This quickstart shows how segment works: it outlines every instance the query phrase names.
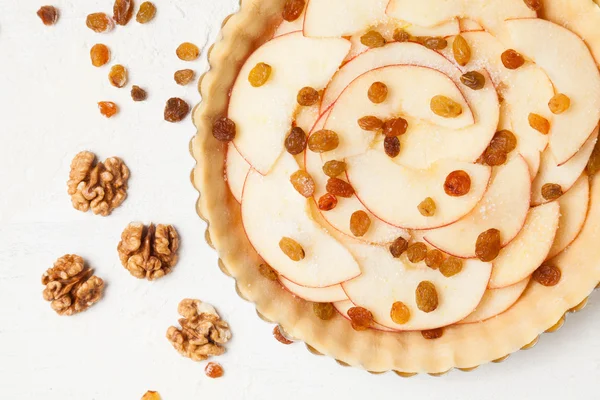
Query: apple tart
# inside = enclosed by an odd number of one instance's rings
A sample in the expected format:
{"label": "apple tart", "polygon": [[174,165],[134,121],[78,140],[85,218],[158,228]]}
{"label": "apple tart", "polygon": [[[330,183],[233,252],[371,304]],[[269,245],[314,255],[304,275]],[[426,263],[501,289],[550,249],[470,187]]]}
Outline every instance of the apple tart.
{"label": "apple tart", "polygon": [[209,225],[206,240],[219,251],[221,268],[236,279],[238,294],[256,304],[258,313],[319,353],[374,372],[393,370],[401,374],[426,373],[439,374],[454,367],[466,369],[500,359],[535,342],[541,333],[559,327],[567,311],[579,309],[600,280],[600,193],[598,131],[600,116],[600,7],[592,0],[243,0],[240,12],[229,18],[209,56],[211,68],[201,82],[202,102],[193,116],[199,131],[190,146],[197,163],[191,179],[201,195],[196,208]]}

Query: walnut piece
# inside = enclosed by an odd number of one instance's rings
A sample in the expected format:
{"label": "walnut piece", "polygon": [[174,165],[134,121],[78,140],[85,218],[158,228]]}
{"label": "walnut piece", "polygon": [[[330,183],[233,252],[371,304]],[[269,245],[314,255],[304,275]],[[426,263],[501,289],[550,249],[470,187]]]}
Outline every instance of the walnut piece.
{"label": "walnut piece", "polygon": [[183,299],[178,306],[178,312],[183,318],[179,319],[180,328],[172,326],[168,329],[166,336],[176,350],[182,355],[196,361],[202,361],[207,359],[212,356],[218,356],[225,352],[224,344],[230,340],[231,334],[228,323],[220,319],[220,318],[214,307],[199,300],[191,299]]}
{"label": "walnut piece", "polygon": [[68,184],[68,190],[74,208],[80,211],[86,212],[90,209],[97,215],[107,216],[124,201],[127,196],[128,181],[130,173],[128,168],[121,159],[114,157],[109,158],[102,162],[96,163],[96,158],[94,154],[86,150],[77,154],[71,164],[71,169]]}
{"label": "walnut piece", "polygon": [[170,225],[157,225],[151,224],[147,227],[141,223],[130,223],[125,229],[121,236],[121,240],[117,248],[122,265],[135,277],[141,279],[155,280],[160,278],[171,272],[178,260],[177,251],[179,247],[179,237],[174,227]]}
{"label": "walnut piece", "polygon": [[46,301],[50,301],[52,309],[60,315],[72,315],[86,310],[102,298],[104,286],[103,280],[93,274],[93,270],[84,265],[84,260],[78,255],[69,254],[60,258],[55,262],[53,267],[47,270],[42,277],[42,284],[46,286],[43,292],[43,296]]}

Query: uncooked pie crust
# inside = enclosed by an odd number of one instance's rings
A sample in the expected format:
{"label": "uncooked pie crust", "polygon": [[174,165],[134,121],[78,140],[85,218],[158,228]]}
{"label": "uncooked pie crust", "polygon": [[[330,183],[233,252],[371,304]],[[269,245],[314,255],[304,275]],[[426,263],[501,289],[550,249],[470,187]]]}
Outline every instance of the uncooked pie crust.
{"label": "uncooked pie crust", "polygon": [[214,139],[211,134],[212,122],[226,113],[229,92],[240,69],[249,54],[273,34],[273,30],[281,20],[281,10],[286,0],[244,0],[238,13],[229,17],[224,23],[220,39],[209,52],[210,71],[201,79],[200,88],[203,101],[194,111],[194,121],[199,131],[191,142],[191,152],[197,162],[192,174],[192,182],[201,194],[197,204],[197,212],[208,224],[205,240],[219,252],[221,269],[236,280],[236,290],[241,297],[254,303],[260,316],[269,321],[278,323],[289,335],[306,343],[311,350],[333,357],[341,363],[364,368],[372,372],[394,371],[404,376],[416,373],[440,374],[453,368],[472,369],[484,363],[503,360],[512,353],[535,343],[542,332],[558,329],[564,320],[565,312],[581,310],[587,297],[600,281],[600,196],[600,176],[596,175],[591,182],[591,196],[589,214],[584,227],[575,242],[555,259],[555,263],[562,271],[562,278],[558,285],[549,288],[538,284],[530,285],[517,303],[504,313],[480,323],[454,325],[445,329],[443,337],[435,340],[425,340],[419,332],[389,333],[373,330],[356,332],[342,316],[336,315],[331,321],[322,321],[315,316],[311,304],[290,294],[277,282],[270,281],[260,275],[257,267],[262,261],[250,243],[242,228],[240,207],[232,195],[224,177],[224,167],[227,145]]}

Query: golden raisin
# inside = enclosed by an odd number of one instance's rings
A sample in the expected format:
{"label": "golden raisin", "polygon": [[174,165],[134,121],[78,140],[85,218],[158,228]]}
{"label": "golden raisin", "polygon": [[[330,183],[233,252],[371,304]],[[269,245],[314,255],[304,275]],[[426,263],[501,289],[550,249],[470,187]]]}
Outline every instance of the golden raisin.
{"label": "golden raisin", "polygon": [[147,391],[143,396],[141,399],[142,400],[162,400],[159,393],[155,391]]}
{"label": "golden raisin", "polygon": [[410,40],[410,34],[404,30],[402,29],[397,29],[394,31],[393,38],[394,40],[398,42],[406,42]]}
{"label": "golden raisin", "polygon": [[410,313],[410,309],[402,302],[398,301],[393,303],[390,312],[390,316],[394,323],[399,324],[403,324],[407,323],[410,319],[411,314]]}
{"label": "golden raisin", "polygon": [[376,104],[382,103],[386,100],[388,93],[388,88],[384,83],[380,82],[375,82],[368,88],[368,97],[370,101]]}
{"label": "golden raisin", "polygon": [[367,329],[371,326],[373,319],[372,313],[368,310],[362,307],[353,307],[348,310],[347,314],[351,321],[351,324],[354,330],[359,331],[363,331]]}
{"label": "golden raisin", "polygon": [[570,98],[562,93],[559,93],[552,97],[548,104],[549,108],[553,114],[560,114],[566,111],[570,108]]}
{"label": "golden raisin", "polygon": [[484,75],[476,71],[471,71],[464,74],[460,77],[461,82],[466,86],[473,90],[479,90],[485,87],[485,79]]}
{"label": "golden raisin", "polygon": [[220,141],[225,142],[230,142],[235,138],[236,134],[236,124],[230,119],[226,117],[222,117],[217,119],[213,125],[212,133],[215,138]]}
{"label": "golden raisin", "polygon": [[49,5],[45,6],[42,6],[37,12],[38,17],[41,19],[44,25],[49,26],[54,25],[58,21],[59,13],[56,7]]}
{"label": "golden raisin", "polygon": [[589,159],[586,167],[586,171],[590,177],[595,175],[600,169],[600,141],[597,141],[594,148],[592,153]]}
{"label": "golden raisin", "polygon": [[376,48],[381,47],[385,45],[385,40],[381,34],[379,32],[375,31],[370,31],[361,36],[360,40],[362,44],[370,48]]}
{"label": "golden raisin", "polygon": [[524,0],[524,3],[532,10],[537,12],[538,11],[542,8],[542,1],[540,0]]}
{"label": "golden raisin", "polygon": [[182,69],[184,70],[179,70],[174,73],[174,79],[177,84],[183,86],[188,84],[193,80],[195,76],[195,72],[193,70],[189,69]]}
{"label": "golden raisin", "polygon": [[359,210],[354,212],[351,216],[350,221],[350,229],[353,235],[357,237],[361,237],[366,234],[371,224],[371,220],[366,212],[361,210]]}
{"label": "golden raisin", "polygon": [[547,183],[542,186],[541,193],[545,200],[552,201],[557,199],[563,195],[563,191],[561,185],[552,183]]}
{"label": "golden raisin", "polygon": [[443,336],[443,328],[437,328],[433,329],[420,331],[424,339],[428,340],[432,340],[440,338]]}
{"label": "golden raisin", "polygon": [[303,11],[305,6],[305,0],[287,0],[284,7],[282,14],[283,19],[289,22],[294,21],[299,18]]}
{"label": "golden raisin", "polygon": [[341,161],[334,160],[330,160],[325,163],[322,168],[323,172],[328,176],[332,178],[334,178],[340,175],[346,171],[346,163]]}
{"label": "golden raisin", "polygon": [[513,70],[518,68],[522,66],[525,62],[525,61],[522,55],[514,50],[509,49],[503,52],[501,56],[501,60],[505,68]]}
{"label": "golden raisin", "polygon": [[330,193],[325,194],[319,198],[318,203],[318,208],[323,211],[329,211],[333,209],[337,206],[337,201],[338,203],[336,196]]}
{"label": "golden raisin", "polygon": [[131,90],[131,96],[133,100],[137,102],[146,100],[147,96],[147,92],[143,89],[136,85],[133,85],[132,89]]}
{"label": "golden raisin", "polygon": [[496,149],[489,146],[485,151],[483,155],[483,161],[486,165],[491,166],[496,166],[503,165],[507,160],[507,153],[501,150]]}
{"label": "golden raisin", "polygon": [[156,7],[152,2],[146,1],[141,4],[136,17],[136,22],[143,24],[150,22],[155,16],[156,12]]}
{"label": "golden raisin", "polygon": [[400,152],[400,142],[397,136],[386,136],[384,140],[384,148],[385,152],[389,157],[393,158],[397,156]]}
{"label": "golden raisin", "polygon": [[418,209],[421,215],[428,217],[435,215],[436,209],[436,205],[434,201],[431,197],[427,197],[426,199],[421,202],[418,206]]}
{"label": "golden raisin", "polygon": [[93,66],[98,67],[102,66],[108,63],[110,59],[110,50],[106,45],[102,44],[96,44],[91,48],[90,53],[91,61]]}
{"label": "golden raisin", "polygon": [[441,95],[436,95],[431,99],[430,104],[430,108],[432,112],[439,116],[446,118],[456,118],[462,114],[462,106],[458,103],[451,99],[445,96]]}
{"label": "golden raisin", "polygon": [[446,178],[444,185],[444,189],[446,194],[453,197],[458,197],[463,196],[469,193],[471,186],[471,181],[470,177],[468,173],[462,170],[458,170],[450,173]]}
{"label": "golden raisin", "polygon": [[279,242],[279,246],[283,253],[287,256],[293,261],[299,261],[305,258],[305,251],[299,243],[292,239],[287,237],[283,237]]}
{"label": "golden raisin", "polygon": [[179,58],[184,61],[192,61],[198,58],[200,53],[200,49],[194,44],[187,42],[183,42],[185,43],[180,44],[176,50],[176,53]]}
{"label": "golden raisin", "polygon": [[266,278],[272,281],[277,281],[278,279],[278,275],[276,271],[271,267],[267,264],[263,263],[259,265],[259,273]]}
{"label": "golden raisin", "polygon": [[447,44],[447,40],[442,37],[427,37],[423,39],[423,45],[429,49],[436,50],[442,50],[446,48],[448,43]]}
{"label": "golden raisin", "polygon": [[273,330],[273,335],[277,341],[278,340],[281,343],[287,345],[292,344],[293,342],[285,337],[282,333],[279,327],[280,326],[275,326],[275,327]]}
{"label": "golden raisin", "polygon": [[408,127],[408,123],[406,119],[399,117],[397,118],[393,118],[386,121],[383,125],[383,134],[389,137],[392,136],[398,136],[402,135],[407,132]]}
{"label": "golden raisin", "polygon": [[433,250],[428,251],[425,258],[425,263],[428,267],[432,269],[436,269],[440,268],[441,265],[444,260],[444,256],[442,252],[436,249],[431,249]]}
{"label": "golden raisin", "polygon": [[461,272],[463,267],[463,260],[453,257],[449,257],[443,261],[440,267],[440,272],[446,277],[450,277],[455,275]]}
{"label": "golden raisin", "polygon": [[457,35],[454,40],[453,45],[453,54],[456,61],[460,66],[466,66],[470,60],[472,55],[470,46],[462,35]]}
{"label": "golden raisin", "polygon": [[299,105],[304,106],[311,106],[315,104],[319,101],[319,92],[311,87],[304,87],[297,93],[297,101]]}
{"label": "golden raisin", "polygon": [[335,309],[332,303],[313,303],[313,311],[318,318],[322,320],[329,320],[334,316],[335,310]]}
{"label": "golden raisin", "polygon": [[348,183],[340,179],[336,178],[329,178],[326,187],[327,192],[336,196],[340,197],[349,198],[354,194],[354,190],[352,186]]}
{"label": "golden raisin", "polygon": [[414,263],[418,263],[422,261],[426,258],[427,252],[427,248],[425,244],[420,242],[417,242],[410,245],[406,250],[407,256],[410,262]]}
{"label": "golden raisin", "polygon": [[407,240],[402,237],[397,237],[392,243],[389,248],[390,252],[394,258],[398,258],[406,251],[408,247],[408,243]]}
{"label": "golden raisin", "polygon": [[114,26],[112,21],[109,16],[104,13],[93,13],[88,15],[86,19],[86,23],[87,27],[96,32],[107,32],[111,30]]}
{"label": "golden raisin", "polygon": [[489,147],[493,149],[503,151],[501,152],[509,153],[514,150],[517,146],[517,139],[515,135],[511,131],[507,130],[502,130],[497,132],[496,132],[493,138],[490,143]]}
{"label": "golden raisin", "polygon": [[298,170],[291,175],[290,181],[295,189],[303,196],[307,198],[311,197],[314,194],[315,186],[314,180],[312,178],[306,171],[302,170]]}
{"label": "golden raisin", "polygon": [[417,306],[421,311],[428,313],[433,311],[437,309],[438,305],[438,296],[437,291],[435,286],[432,282],[428,281],[421,281],[418,286],[415,293],[415,298]]}
{"label": "golden raisin", "polygon": [[554,286],[560,282],[561,276],[561,271],[558,267],[551,265],[542,265],[533,272],[532,278],[537,282],[547,287]]}
{"label": "golden raisin", "polygon": [[374,116],[364,116],[358,120],[358,124],[362,130],[373,131],[378,130],[382,128],[384,124],[382,120]]}
{"label": "golden raisin", "polygon": [[487,262],[493,261],[498,255],[501,249],[502,244],[501,239],[500,231],[496,229],[492,228],[480,234],[477,239],[475,249],[476,257],[482,261]]}
{"label": "golden raisin", "polygon": [[286,138],[285,142],[284,142],[286,149],[290,154],[295,155],[299,154],[305,150],[307,143],[307,138],[304,130],[299,127],[294,127]]}
{"label": "golden raisin", "polygon": [[323,129],[316,132],[311,135],[308,140],[308,146],[310,150],[314,152],[321,153],[333,150],[337,148],[339,144],[339,140],[338,135],[334,131],[328,130]]}
{"label": "golden raisin", "polygon": [[[190,111],[190,107],[187,102],[180,98],[170,98],[167,102],[164,111],[164,120],[172,123],[181,121],[187,116]],[[213,132],[214,135],[214,129]]]}
{"label": "golden raisin", "polygon": [[268,80],[270,76],[272,71],[272,67],[268,64],[262,62],[258,62],[250,71],[248,76],[248,80],[253,87],[259,87],[264,85]]}
{"label": "golden raisin", "polygon": [[111,84],[116,87],[121,88],[125,86],[127,82],[128,78],[128,74],[127,70],[123,65],[117,64],[112,67],[109,73],[109,80]]}
{"label": "golden raisin", "polygon": [[113,18],[116,23],[123,26],[127,24],[131,19],[133,15],[134,7],[133,0],[115,0],[113,8]]}
{"label": "golden raisin", "polygon": [[113,102],[106,101],[102,101],[97,103],[100,111],[102,115],[108,118],[110,118],[116,114],[118,113],[119,109],[117,105]]}
{"label": "golden raisin", "polygon": [[206,365],[205,369],[205,373],[207,377],[215,379],[218,378],[222,377],[224,375],[224,371],[223,367],[219,364],[215,362],[210,362]]}
{"label": "golden raisin", "polygon": [[545,135],[549,134],[550,128],[550,123],[547,119],[543,117],[538,114],[532,113],[530,113],[528,117],[529,123],[530,126],[534,129]]}

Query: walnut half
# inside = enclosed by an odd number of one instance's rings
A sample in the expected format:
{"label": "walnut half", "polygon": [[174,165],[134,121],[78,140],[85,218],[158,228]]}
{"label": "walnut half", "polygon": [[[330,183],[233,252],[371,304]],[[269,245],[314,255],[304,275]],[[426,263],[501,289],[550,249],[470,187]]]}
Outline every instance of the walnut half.
{"label": "walnut half", "polygon": [[52,268],[48,269],[42,277],[42,284],[46,286],[43,292],[43,296],[46,301],[50,301],[52,309],[60,315],[72,315],[86,310],[102,298],[104,286],[103,280],[98,277],[93,275],[92,269],[84,265],[84,261],[80,256],[70,254],[62,257],[57,260]]}
{"label": "walnut half", "polygon": [[207,359],[212,356],[217,356],[222,354],[226,351],[223,345],[231,339],[231,334],[228,323],[221,320],[215,309],[210,305],[199,300],[189,299],[183,299],[178,306],[178,313],[183,317],[179,321],[181,328],[171,326],[168,330],[166,336],[176,350],[182,355],[196,361],[202,361]]}
{"label": "walnut half", "polygon": [[171,272],[178,260],[179,237],[174,227],[170,225],[157,225],[151,224],[147,227],[141,223],[130,223],[125,229],[121,236],[121,240],[117,248],[122,265],[135,277],[141,279],[155,280],[160,278]]}

